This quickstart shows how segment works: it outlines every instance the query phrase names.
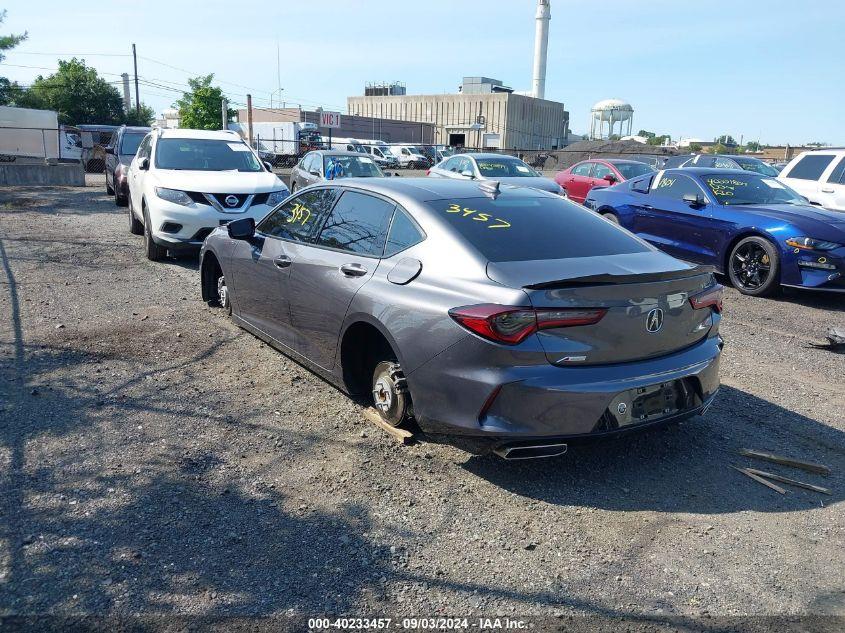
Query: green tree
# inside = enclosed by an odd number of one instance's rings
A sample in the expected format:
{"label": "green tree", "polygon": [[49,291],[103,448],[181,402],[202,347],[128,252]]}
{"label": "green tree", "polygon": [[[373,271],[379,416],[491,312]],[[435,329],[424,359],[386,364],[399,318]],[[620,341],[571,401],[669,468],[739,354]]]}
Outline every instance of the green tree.
{"label": "green tree", "polygon": [[125,116],[123,122],[128,125],[143,126],[149,126],[155,119],[155,112],[153,108],[143,103],[141,103],[139,116],[137,109],[133,107]]}
{"label": "green tree", "polygon": [[758,152],[763,147],[760,143],[756,141],[750,141],[746,144],[745,148],[747,152]]}
{"label": "green tree", "polygon": [[17,105],[57,111],[60,124],[121,124],[125,118],[122,98],[118,90],[99,76],[94,68],[86,66],[85,61],[74,58],[69,61],[58,61],[59,68],[57,72],[47,77],[38,76],[29,89],[17,99]]}
{"label": "green tree", "polygon": [[[221,115],[222,101],[225,96],[221,88],[212,85],[213,74],[187,79],[192,91],[184,93],[182,98],[173,105],[179,110],[180,126],[186,128],[212,130],[217,130],[221,128]],[[228,120],[232,119],[235,114],[234,110],[228,108],[227,113]]]}
{"label": "green tree", "polygon": [[656,136],[657,135],[653,132],[642,129],[637,132],[637,136],[645,137],[646,138],[652,138]]}
{"label": "green tree", "polygon": [[697,153],[701,152],[703,147],[700,143],[691,143],[690,142],[689,147],[690,152]]}
{"label": "green tree", "polygon": [[732,147],[736,147],[737,145],[736,140],[731,136],[726,134],[721,136],[714,139],[714,142],[725,146]]}
{"label": "green tree", "polygon": [[[17,83],[11,81],[5,77],[0,77],[0,105],[7,105],[14,104],[22,89]],[[13,34],[5,35],[0,35],[0,63],[5,59],[4,51],[10,50],[19,44],[27,38],[27,33],[17,35]],[[6,16],[6,10],[0,11],[0,24],[2,24]]]}
{"label": "green tree", "polygon": [[658,136],[656,135],[649,137],[647,143],[652,146],[659,146],[664,144],[668,139],[669,141],[669,136],[664,134]]}
{"label": "green tree", "polygon": [[[0,63],[6,58],[3,52],[12,49],[22,42],[27,39],[27,32],[19,35],[12,34],[6,35],[0,35]],[[0,25],[4,22],[7,12],[3,9],[0,13]]]}

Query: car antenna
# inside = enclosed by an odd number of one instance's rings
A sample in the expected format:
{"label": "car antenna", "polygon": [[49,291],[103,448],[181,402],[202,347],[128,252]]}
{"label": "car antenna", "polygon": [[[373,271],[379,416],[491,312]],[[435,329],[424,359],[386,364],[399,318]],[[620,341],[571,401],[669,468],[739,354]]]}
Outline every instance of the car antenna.
{"label": "car antenna", "polygon": [[500,188],[501,184],[500,181],[494,180],[490,180],[488,181],[484,181],[479,184],[481,191],[487,194],[490,194],[494,199],[501,193]]}

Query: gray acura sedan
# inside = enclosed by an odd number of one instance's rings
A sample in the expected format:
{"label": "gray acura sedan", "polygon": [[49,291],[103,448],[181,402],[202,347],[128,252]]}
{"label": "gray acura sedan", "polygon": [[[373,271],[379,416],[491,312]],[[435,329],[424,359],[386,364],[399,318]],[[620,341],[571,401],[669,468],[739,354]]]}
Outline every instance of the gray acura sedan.
{"label": "gray acura sedan", "polygon": [[559,455],[573,438],[598,437],[675,421],[704,412],[719,389],[721,289],[710,271],[673,259],[608,220],[553,194],[498,183],[436,179],[365,179],[332,181],[298,191],[256,224],[247,217],[220,227],[207,237],[201,252],[202,297],[211,304],[225,308],[240,325],[348,393],[367,396],[386,423],[400,425],[413,419],[430,437],[442,437],[475,451],[491,450],[508,459]]}

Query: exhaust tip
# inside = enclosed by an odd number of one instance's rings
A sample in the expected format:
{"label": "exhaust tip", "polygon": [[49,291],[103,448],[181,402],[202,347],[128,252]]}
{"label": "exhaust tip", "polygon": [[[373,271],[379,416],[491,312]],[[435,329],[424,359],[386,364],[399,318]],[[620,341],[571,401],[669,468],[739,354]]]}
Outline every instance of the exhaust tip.
{"label": "exhaust tip", "polygon": [[564,443],[544,443],[542,444],[516,444],[496,446],[492,451],[504,460],[517,460],[534,459],[555,457],[567,453],[568,445]]}

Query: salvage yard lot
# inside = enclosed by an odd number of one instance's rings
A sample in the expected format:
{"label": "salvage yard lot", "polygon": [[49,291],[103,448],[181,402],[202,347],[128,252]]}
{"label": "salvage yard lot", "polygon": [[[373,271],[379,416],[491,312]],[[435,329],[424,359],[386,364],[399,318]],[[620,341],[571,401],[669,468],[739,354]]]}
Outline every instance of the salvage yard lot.
{"label": "salvage yard lot", "polygon": [[[791,293],[775,301],[726,293],[721,394],[708,414],[667,429],[588,446],[575,446],[562,458],[522,463],[472,456],[452,447],[421,441],[405,448],[366,422],[359,405],[244,331],[200,300],[196,265],[191,259],[155,264],[143,258],[141,238],[129,235],[127,215],[97,188],[5,188],[0,197],[0,614],[85,613],[158,613],[260,615],[283,613],[430,614],[756,614],[845,613],[842,572],[845,567],[845,356],[808,347],[832,325],[845,326],[843,297]],[[831,497],[791,487],[784,497],[732,470],[730,464],[755,467],[828,487]],[[743,446],[828,464],[834,473],[828,478],[737,456]]]}

